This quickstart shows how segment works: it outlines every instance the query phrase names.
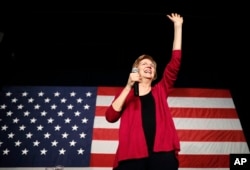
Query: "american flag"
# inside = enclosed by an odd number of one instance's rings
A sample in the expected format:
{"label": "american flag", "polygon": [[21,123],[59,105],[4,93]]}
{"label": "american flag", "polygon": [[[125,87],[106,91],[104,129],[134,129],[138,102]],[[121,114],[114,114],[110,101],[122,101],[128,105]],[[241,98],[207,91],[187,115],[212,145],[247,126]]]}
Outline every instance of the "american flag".
{"label": "american flag", "polygon": [[[18,169],[36,167],[45,167],[59,165],[63,165],[65,169],[100,170],[111,170],[113,164],[114,156],[118,143],[118,135],[119,121],[115,123],[110,123],[106,121],[104,113],[114,98],[114,95],[123,87],[25,87],[6,87],[2,88],[0,103],[0,169],[6,169],[14,167]],[[249,150],[233,100],[229,90],[225,89],[189,88],[175,88],[171,93],[168,100],[173,116],[176,127],[181,141],[180,162],[180,170],[195,170],[199,169],[220,170],[229,170],[230,160],[230,154],[248,154]]]}

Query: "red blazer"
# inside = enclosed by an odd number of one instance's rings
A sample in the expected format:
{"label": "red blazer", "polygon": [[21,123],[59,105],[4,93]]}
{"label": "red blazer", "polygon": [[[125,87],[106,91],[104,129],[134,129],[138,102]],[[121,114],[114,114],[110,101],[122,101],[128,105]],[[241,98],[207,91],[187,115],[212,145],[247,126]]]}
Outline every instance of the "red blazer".
{"label": "red blazer", "polygon": [[[112,105],[109,106],[105,114],[107,122],[115,122],[120,119],[119,138],[119,142],[117,150],[113,167],[117,167],[119,161],[124,160],[130,159],[148,157],[148,152],[141,119],[141,107],[140,98],[135,96],[132,89],[131,90],[127,97],[122,111],[118,112],[113,109]],[[167,101],[168,94],[173,87],[175,81],[180,67],[182,52],[181,54],[181,50],[173,50],[170,62],[167,64],[162,77],[161,80],[152,87],[152,94],[155,100],[156,106],[156,132],[154,148],[154,152],[163,151],[168,151],[175,150],[177,154],[180,150],[180,142],[177,133]],[[119,94],[114,97],[116,98]]]}

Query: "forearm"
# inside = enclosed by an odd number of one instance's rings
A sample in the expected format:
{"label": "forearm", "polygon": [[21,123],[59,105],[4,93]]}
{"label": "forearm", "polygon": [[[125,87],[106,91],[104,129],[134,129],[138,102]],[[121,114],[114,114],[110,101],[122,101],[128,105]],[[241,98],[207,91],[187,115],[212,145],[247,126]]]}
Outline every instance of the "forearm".
{"label": "forearm", "polygon": [[128,85],[126,85],[118,97],[113,101],[112,106],[114,110],[118,112],[121,111],[127,96],[129,93],[132,87]]}
{"label": "forearm", "polygon": [[173,46],[173,50],[180,50],[182,47],[182,25],[174,25],[174,35]]}

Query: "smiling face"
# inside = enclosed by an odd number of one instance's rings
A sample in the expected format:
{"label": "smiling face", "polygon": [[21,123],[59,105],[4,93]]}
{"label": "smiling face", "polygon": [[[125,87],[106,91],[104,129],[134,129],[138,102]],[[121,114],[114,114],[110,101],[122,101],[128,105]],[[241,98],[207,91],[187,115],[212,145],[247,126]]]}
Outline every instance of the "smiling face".
{"label": "smiling face", "polygon": [[137,60],[134,62],[133,67],[135,67],[139,69],[139,73],[142,78],[150,79],[155,80],[157,78],[156,67],[156,63],[151,56],[147,55],[143,55],[139,56]]}

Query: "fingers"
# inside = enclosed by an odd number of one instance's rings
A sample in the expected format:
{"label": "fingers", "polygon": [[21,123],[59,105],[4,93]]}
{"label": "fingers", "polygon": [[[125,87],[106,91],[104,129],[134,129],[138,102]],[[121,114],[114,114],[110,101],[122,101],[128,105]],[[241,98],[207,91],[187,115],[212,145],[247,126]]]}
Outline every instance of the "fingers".
{"label": "fingers", "polygon": [[167,17],[172,18],[177,18],[175,17],[180,18],[181,16],[181,15],[177,13],[172,13],[170,15],[168,14],[167,13]]}

